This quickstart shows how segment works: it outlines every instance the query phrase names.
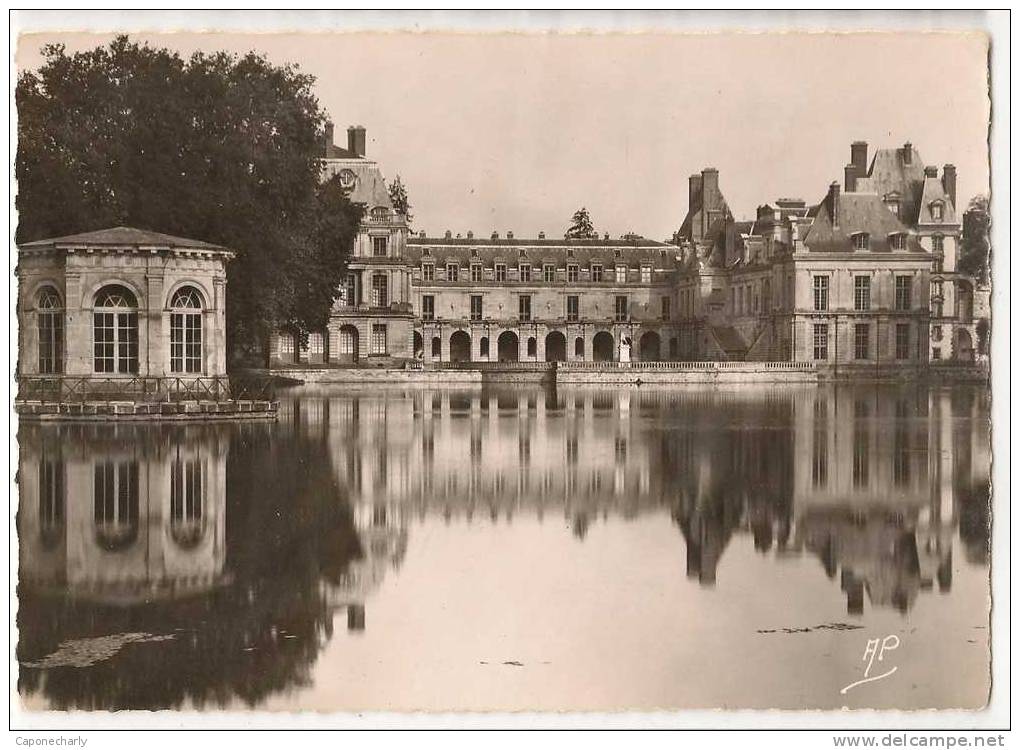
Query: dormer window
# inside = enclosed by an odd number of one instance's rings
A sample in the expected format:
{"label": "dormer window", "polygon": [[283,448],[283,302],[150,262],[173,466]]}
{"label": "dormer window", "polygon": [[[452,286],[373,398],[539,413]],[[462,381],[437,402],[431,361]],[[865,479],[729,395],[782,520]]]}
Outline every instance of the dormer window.
{"label": "dormer window", "polygon": [[942,221],[943,219],[944,206],[942,202],[937,201],[931,204],[931,215],[933,221]]}
{"label": "dormer window", "polygon": [[371,211],[371,219],[378,221],[383,221],[388,220],[390,216],[390,212],[388,208],[381,206],[376,206]]}
{"label": "dormer window", "polygon": [[422,263],[422,275],[423,281],[429,282],[434,281],[435,275],[435,267],[433,263]]}
{"label": "dormer window", "polygon": [[887,199],[885,203],[886,206],[889,211],[899,219],[900,213],[900,203],[898,199]]}
{"label": "dormer window", "polygon": [[890,247],[894,250],[905,250],[907,246],[907,235],[904,233],[894,233],[889,236]]}
{"label": "dormer window", "polygon": [[459,265],[456,263],[447,263],[446,268],[446,280],[450,282],[454,282],[458,281],[459,271]]}
{"label": "dormer window", "polygon": [[852,235],[853,246],[855,250],[868,250],[870,246],[870,237],[868,233],[863,232],[859,232]]}

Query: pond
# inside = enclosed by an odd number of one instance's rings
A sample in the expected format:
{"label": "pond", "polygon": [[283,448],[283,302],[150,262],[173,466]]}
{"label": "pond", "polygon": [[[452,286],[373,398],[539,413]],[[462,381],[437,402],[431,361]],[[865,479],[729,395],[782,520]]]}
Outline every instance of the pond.
{"label": "pond", "polygon": [[311,711],[420,710],[635,710],[704,708],[981,707],[989,694],[989,392],[979,387],[846,386],[673,389],[572,387],[443,388],[302,386],[283,393],[278,423],[194,425],[22,425],[19,434],[19,693],[27,709],[154,708]]}

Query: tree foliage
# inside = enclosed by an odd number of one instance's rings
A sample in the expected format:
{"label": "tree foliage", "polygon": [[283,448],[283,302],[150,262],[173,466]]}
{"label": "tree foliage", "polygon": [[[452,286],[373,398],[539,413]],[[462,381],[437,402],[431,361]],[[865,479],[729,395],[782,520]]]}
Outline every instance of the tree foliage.
{"label": "tree foliage", "polygon": [[21,74],[17,84],[18,134],[17,173],[18,242],[121,225],[175,234],[225,245],[238,254],[228,266],[228,341],[232,351],[253,351],[273,327],[288,326],[305,331],[325,325],[364,207],[350,203],[333,183],[320,184],[320,132],[326,119],[311,89],[315,79],[292,66],[275,66],[259,54],[197,53],[186,60],[170,50],[140,45],[121,35],[107,46],[69,55],[61,44],[44,46],[45,63],[37,70]]}
{"label": "tree foliage", "polygon": [[394,179],[390,184],[388,188],[390,199],[393,205],[394,210],[401,214],[405,217],[406,224],[410,229],[413,219],[413,215],[411,212],[411,207],[406,189],[399,175],[396,175]]}
{"label": "tree foliage", "polygon": [[977,277],[983,283],[987,283],[989,279],[990,242],[989,238],[990,222],[987,196],[980,195],[971,199],[963,218],[963,227],[962,245],[958,265],[959,270]]}
{"label": "tree foliage", "polygon": [[594,228],[590,215],[586,207],[582,207],[573,214],[571,221],[571,225],[567,230],[565,234],[565,238],[570,239],[592,239],[597,238],[597,233]]}

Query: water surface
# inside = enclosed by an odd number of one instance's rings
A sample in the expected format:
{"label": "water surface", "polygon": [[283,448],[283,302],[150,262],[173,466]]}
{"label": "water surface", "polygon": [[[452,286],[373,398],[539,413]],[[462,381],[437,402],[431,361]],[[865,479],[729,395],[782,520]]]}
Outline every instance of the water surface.
{"label": "water surface", "polygon": [[[989,690],[989,396],[985,389],[874,386],[674,389],[512,388],[475,390],[303,387],[285,393],[278,424],[23,426],[20,431],[19,692],[32,709],[206,708],[278,710],[595,710],[711,708],[981,707]],[[865,676],[868,642],[899,643],[871,664],[868,677],[896,669],[889,677],[840,691]]]}

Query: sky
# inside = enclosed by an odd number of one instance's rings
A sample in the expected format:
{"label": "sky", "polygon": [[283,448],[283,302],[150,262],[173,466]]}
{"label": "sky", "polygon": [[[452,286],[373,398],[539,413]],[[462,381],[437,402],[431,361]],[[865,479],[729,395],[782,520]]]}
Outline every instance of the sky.
{"label": "sky", "polygon": [[[293,63],[316,77],[315,94],[336,125],[338,144],[345,145],[347,125],[366,126],[368,156],[377,160],[388,180],[399,173],[409,192],[416,232],[487,235],[492,231],[561,236],[576,208],[587,206],[597,230],[616,236],[632,231],[654,239],[666,239],[680,226],[688,207],[688,175],[710,166],[720,170],[719,184],[737,218],[753,218],[756,206],[784,196],[820,201],[833,179],[841,181],[852,140],[868,140],[870,151],[913,143],[926,164],[956,164],[960,204],[989,190],[987,41],[983,33],[927,33],[505,34],[400,32],[267,34],[186,33],[132,34],[134,39],[189,54],[197,50],[258,51],[276,63]],[[39,66],[41,45],[60,41],[72,52],[110,41],[112,34],[22,34],[15,57],[19,70]]]}

